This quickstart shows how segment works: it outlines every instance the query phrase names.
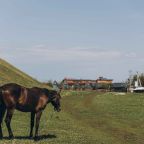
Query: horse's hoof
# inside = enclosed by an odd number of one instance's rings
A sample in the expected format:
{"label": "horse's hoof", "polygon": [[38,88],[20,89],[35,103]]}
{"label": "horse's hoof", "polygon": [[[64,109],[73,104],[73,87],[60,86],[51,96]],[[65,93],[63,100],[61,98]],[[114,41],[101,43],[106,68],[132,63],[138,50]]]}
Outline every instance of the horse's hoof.
{"label": "horse's hoof", "polygon": [[34,139],[36,142],[38,140],[38,136],[35,136]]}
{"label": "horse's hoof", "polygon": [[33,135],[32,137],[30,134],[29,139],[33,139]]}
{"label": "horse's hoof", "polygon": [[11,135],[10,134],[9,139],[14,139],[14,137],[15,136]]}
{"label": "horse's hoof", "polygon": [[1,132],[0,137],[0,139],[3,139],[3,134]]}

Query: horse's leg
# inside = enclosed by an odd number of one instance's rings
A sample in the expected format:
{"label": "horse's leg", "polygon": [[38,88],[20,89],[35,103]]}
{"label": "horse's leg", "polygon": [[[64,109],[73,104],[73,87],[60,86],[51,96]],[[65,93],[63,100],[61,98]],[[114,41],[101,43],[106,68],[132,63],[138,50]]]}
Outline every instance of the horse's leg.
{"label": "horse's leg", "polygon": [[9,135],[9,138],[13,138],[13,135],[10,124],[14,111],[14,108],[9,109],[8,107],[6,116],[5,120],[8,131]]}
{"label": "horse's leg", "polygon": [[35,112],[31,112],[31,125],[30,134],[30,138],[33,137],[33,130],[34,124]]}
{"label": "horse's leg", "polygon": [[35,139],[37,139],[38,135],[38,131],[40,119],[42,114],[42,111],[38,111],[36,114],[36,121],[35,134]]}
{"label": "horse's leg", "polygon": [[6,109],[5,105],[2,105],[0,108],[1,108],[0,113],[0,139],[4,138],[3,137],[2,128],[1,124],[2,124],[3,119]]}

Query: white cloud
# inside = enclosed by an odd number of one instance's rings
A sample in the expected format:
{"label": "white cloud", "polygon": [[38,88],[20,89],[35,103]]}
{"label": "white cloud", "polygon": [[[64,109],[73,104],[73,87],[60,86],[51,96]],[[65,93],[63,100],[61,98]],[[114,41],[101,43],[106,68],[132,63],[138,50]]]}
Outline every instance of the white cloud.
{"label": "white cloud", "polygon": [[75,59],[80,60],[86,59],[86,58],[91,60],[98,59],[104,60],[109,59],[117,58],[121,57],[121,52],[117,51],[104,51],[96,50],[85,48],[75,47],[77,48],[59,49],[54,49],[43,47],[36,46],[38,47],[28,48],[27,49],[23,48],[16,49],[12,52],[13,51],[8,52],[7,50],[7,53],[10,53],[18,56],[19,55],[26,55],[47,57],[46,59],[51,60],[55,59],[56,60],[71,60]]}
{"label": "white cloud", "polygon": [[59,61],[57,62],[64,61],[77,61],[81,62],[85,61],[89,62],[94,61],[92,62],[103,61],[113,61],[122,59],[126,59],[124,60],[131,58],[136,59],[137,57],[140,58],[140,55],[139,57],[137,56],[138,54],[134,52],[124,53],[126,52],[115,50],[98,50],[94,48],[85,48],[81,47],[67,48],[54,48],[46,47],[45,45],[41,44],[40,45],[36,45],[30,48],[0,48],[0,57],[5,58],[5,59],[15,61],[15,60],[20,63],[23,62],[27,62],[31,61],[31,63],[39,61],[46,61],[44,62],[51,61],[55,61],[53,62]]}
{"label": "white cloud", "polygon": [[129,58],[136,58],[137,56],[137,54],[133,52],[129,52],[131,53],[127,53],[125,56]]}

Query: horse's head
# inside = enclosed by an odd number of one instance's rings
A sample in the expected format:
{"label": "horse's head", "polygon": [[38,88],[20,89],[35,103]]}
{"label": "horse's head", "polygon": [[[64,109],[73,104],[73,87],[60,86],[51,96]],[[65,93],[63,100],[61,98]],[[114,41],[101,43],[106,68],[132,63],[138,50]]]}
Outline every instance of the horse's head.
{"label": "horse's head", "polygon": [[58,92],[54,90],[50,90],[49,93],[49,102],[54,106],[54,110],[58,112],[61,110],[60,105],[60,98],[61,100],[60,92]]}

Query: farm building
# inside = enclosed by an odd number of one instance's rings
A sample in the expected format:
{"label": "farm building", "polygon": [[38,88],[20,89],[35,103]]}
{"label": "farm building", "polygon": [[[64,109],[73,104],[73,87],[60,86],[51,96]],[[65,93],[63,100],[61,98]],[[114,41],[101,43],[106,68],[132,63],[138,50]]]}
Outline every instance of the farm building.
{"label": "farm building", "polygon": [[103,77],[99,77],[96,81],[96,83],[105,84],[112,84],[113,79],[112,81],[112,79],[108,79]]}
{"label": "farm building", "polygon": [[83,89],[91,89],[94,87],[92,86],[96,84],[96,80],[92,80],[80,79],[75,79],[65,78],[64,80],[63,78],[62,84],[61,82],[63,89],[80,89],[78,90]]}
{"label": "farm building", "polygon": [[67,78],[63,79],[61,83],[64,90],[65,89],[73,89],[77,90],[76,89],[80,90],[91,89],[91,90],[94,89],[104,89],[108,88],[108,86],[112,84],[112,79],[102,78],[104,77],[99,77],[99,78],[95,80],[81,79],[73,79]]}
{"label": "farm building", "polygon": [[96,89],[110,89],[111,84],[112,86],[112,82],[113,80],[112,79],[108,79],[103,77],[99,77],[96,81]]}
{"label": "farm building", "polygon": [[127,84],[125,83],[112,83],[111,87],[111,91],[120,92],[127,92]]}

